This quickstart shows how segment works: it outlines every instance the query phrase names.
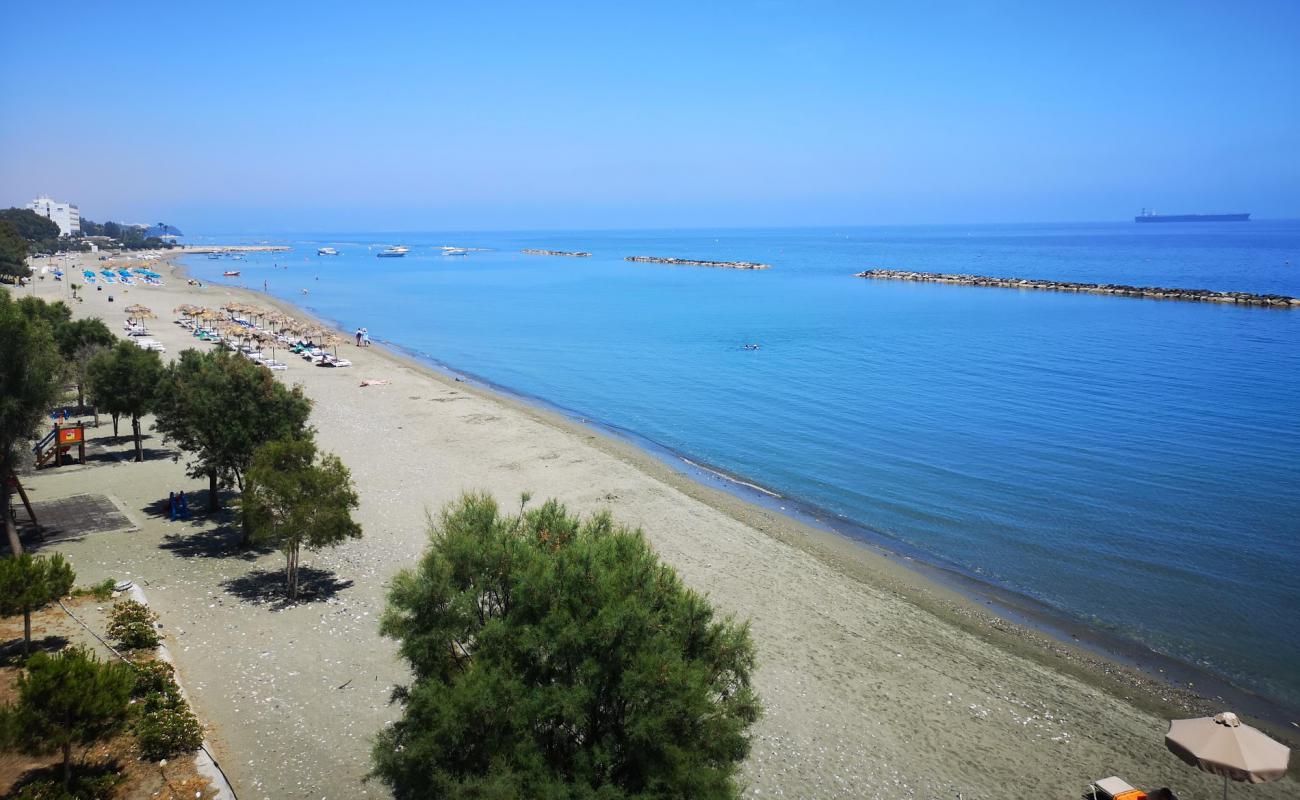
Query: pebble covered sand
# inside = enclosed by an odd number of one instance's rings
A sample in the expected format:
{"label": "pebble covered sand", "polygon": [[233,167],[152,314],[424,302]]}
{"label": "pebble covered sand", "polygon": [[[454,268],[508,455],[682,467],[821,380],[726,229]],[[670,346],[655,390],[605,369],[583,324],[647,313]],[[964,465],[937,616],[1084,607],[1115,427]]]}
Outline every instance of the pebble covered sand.
{"label": "pebble covered sand", "polygon": [[[526,490],[585,512],[610,507],[619,520],[641,526],[662,557],[721,610],[751,620],[760,662],[755,683],[766,708],[742,774],[748,797],[941,798],[1006,796],[1077,797],[1088,780],[1115,774],[1143,787],[1172,786],[1182,798],[1218,796],[1220,781],[1183,765],[1163,748],[1166,719],[1052,663],[1049,658],[1006,646],[996,629],[926,610],[894,567],[848,543],[820,540],[793,521],[693,485],[624,444],[404,361],[380,348],[347,346],[339,350],[355,364],[348,369],[320,369],[290,355],[281,379],[302,385],[315,404],[312,419],[321,448],[341,455],[358,484],[365,537],[328,552],[303,554],[303,568],[326,571],[317,599],[286,607],[277,596],[281,554],[238,552],[233,515],[169,523],[159,511],[170,490],[203,491],[156,434],[148,438],[149,461],[131,464],[129,442],[114,443],[107,423],[92,434],[90,464],[43,471],[24,480],[34,501],[96,491],[112,496],[139,529],[60,543],[86,584],[109,576],[140,581],[161,616],[169,645],[224,768],[242,798],[348,798],[388,795],[381,783],[365,782],[372,736],[396,715],[388,700],[392,687],[408,679],[391,643],[376,633],[387,581],[398,569],[412,565],[424,546],[427,515],[466,490],[488,489],[509,506]],[[195,289],[164,266],[168,286],[156,288],[88,292],[75,313],[100,317],[121,332],[126,304],[144,303],[160,315],[150,325],[170,357],[199,343],[172,322],[171,308],[186,302],[215,307],[232,298],[271,304],[253,293],[212,286]],[[1300,787],[1292,780],[1244,789],[1257,800],[1299,796]],[[33,291],[52,298],[64,292],[63,285],[38,280]],[[923,592],[941,604],[954,601],[937,588]],[[361,388],[362,378],[390,382]]]}

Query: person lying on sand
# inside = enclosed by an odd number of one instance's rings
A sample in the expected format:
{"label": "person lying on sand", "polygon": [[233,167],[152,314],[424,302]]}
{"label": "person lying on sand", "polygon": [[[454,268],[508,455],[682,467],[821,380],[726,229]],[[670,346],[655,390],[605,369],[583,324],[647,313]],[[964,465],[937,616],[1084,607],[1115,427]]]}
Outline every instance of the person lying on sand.
{"label": "person lying on sand", "polygon": [[391,383],[391,381],[387,379],[363,379],[360,384],[361,387],[387,385]]}

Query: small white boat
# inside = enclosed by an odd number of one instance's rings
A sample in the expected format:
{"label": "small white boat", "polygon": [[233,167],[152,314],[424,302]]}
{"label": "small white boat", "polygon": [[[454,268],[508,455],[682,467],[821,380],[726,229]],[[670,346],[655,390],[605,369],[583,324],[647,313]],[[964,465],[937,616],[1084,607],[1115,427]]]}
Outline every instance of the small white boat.
{"label": "small white boat", "polygon": [[317,250],[317,256],[336,256],[340,254],[338,250],[332,247],[322,247]]}
{"label": "small white boat", "polygon": [[402,246],[391,246],[376,254],[379,257],[403,257],[409,252],[409,248]]}
{"label": "small white boat", "polygon": [[466,256],[469,254],[469,250],[465,248],[451,247],[442,247],[443,254],[447,256]]}

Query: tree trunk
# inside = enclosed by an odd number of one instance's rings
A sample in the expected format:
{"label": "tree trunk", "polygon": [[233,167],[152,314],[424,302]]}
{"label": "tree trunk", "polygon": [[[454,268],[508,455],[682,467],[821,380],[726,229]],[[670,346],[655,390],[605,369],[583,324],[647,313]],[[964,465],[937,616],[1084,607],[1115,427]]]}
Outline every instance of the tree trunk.
{"label": "tree trunk", "polygon": [[136,455],[135,462],[141,462],[144,460],[143,453],[140,422],[139,417],[133,415],[132,420],[132,424],[135,446]]}
{"label": "tree trunk", "polygon": [[241,534],[240,547],[242,548],[251,546],[252,542],[252,533],[250,521],[247,512],[241,507]]}
{"label": "tree trunk", "polygon": [[31,610],[25,607],[23,611],[24,623],[24,656],[30,655],[31,643],[31,621],[30,616]]}
{"label": "tree trunk", "polygon": [[79,380],[77,384],[78,400],[78,408],[79,414],[84,408],[84,383]]}
{"label": "tree trunk", "polygon": [[298,567],[299,549],[296,544],[291,546],[287,554],[287,576],[289,595],[291,601],[296,601],[298,596]]}
{"label": "tree trunk", "polygon": [[11,491],[8,479],[8,470],[0,470],[0,509],[4,517],[4,526],[11,554],[17,556],[23,552],[16,528],[10,510]]}
{"label": "tree trunk", "polygon": [[63,787],[65,792],[70,791],[71,777],[71,762],[72,758],[71,751],[71,741],[63,743],[63,767],[62,771],[63,775]]}
{"label": "tree trunk", "polygon": [[208,511],[213,512],[218,511],[220,507],[218,489],[218,476],[215,470],[208,471],[209,483],[209,492]]}
{"label": "tree trunk", "polygon": [[114,438],[117,438],[119,435],[119,430],[118,426],[119,422],[119,413],[112,413],[112,418],[114,434]]}

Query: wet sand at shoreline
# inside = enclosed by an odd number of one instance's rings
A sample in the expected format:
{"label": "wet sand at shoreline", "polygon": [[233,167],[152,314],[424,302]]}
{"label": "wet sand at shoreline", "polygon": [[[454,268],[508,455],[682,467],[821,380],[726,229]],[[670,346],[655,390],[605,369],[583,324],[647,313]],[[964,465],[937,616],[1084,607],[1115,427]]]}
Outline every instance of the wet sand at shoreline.
{"label": "wet sand at shoreline", "polygon": [[[408,676],[391,643],[376,634],[388,578],[415,561],[425,542],[425,515],[467,490],[487,489],[509,508],[525,490],[585,512],[609,507],[620,521],[641,526],[660,555],[721,610],[751,621],[760,661],[755,683],[766,709],[742,775],[752,797],[979,797],[1009,792],[1076,797],[1088,780],[1115,774],[1148,789],[1168,785],[1183,797],[1218,796],[1220,780],[1186,767],[1165,750],[1160,686],[1153,696],[1117,673],[1110,678],[1066,648],[1057,656],[1003,626],[987,624],[973,604],[861,546],[692,481],[634,447],[514,400],[467,385],[381,349],[340,347],[354,367],[324,370],[287,354],[282,380],[300,384],[315,403],[312,419],[320,446],[344,459],[358,485],[365,538],[334,550],[304,556],[304,566],[326,571],[327,597],[285,608],[276,601],[281,555],[238,553],[232,515],[168,524],[155,506],[173,490],[202,493],[205,481],[189,479],[155,433],[146,443],[151,460],[130,464],[130,442],[112,442],[107,422],[92,434],[92,463],[46,471],[24,479],[34,501],[96,491],[116,498],[139,529],[60,543],[86,584],[109,576],[140,581],[162,617],[170,648],[227,773],[243,797],[356,797],[387,794],[379,784],[363,783],[372,734],[396,715],[387,694]],[[160,315],[150,326],[171,357],[188,347],[208,348],[172,322],[171,308],[184,302],[216,306],[233,297],[265,305],[282,305],[252,292],[215,286],[191,287],[167,266],[158,266],[169,285],[87,291],[75,314],[101,317],[120,333],[127,304],[142,302]],[[1291,779],[1248,790],[1259,799],[1297,796]],[[36,280],[36,294],[58,299],[65,285]],[[361,379],[388,379],[388,385],[359,387]]]}

